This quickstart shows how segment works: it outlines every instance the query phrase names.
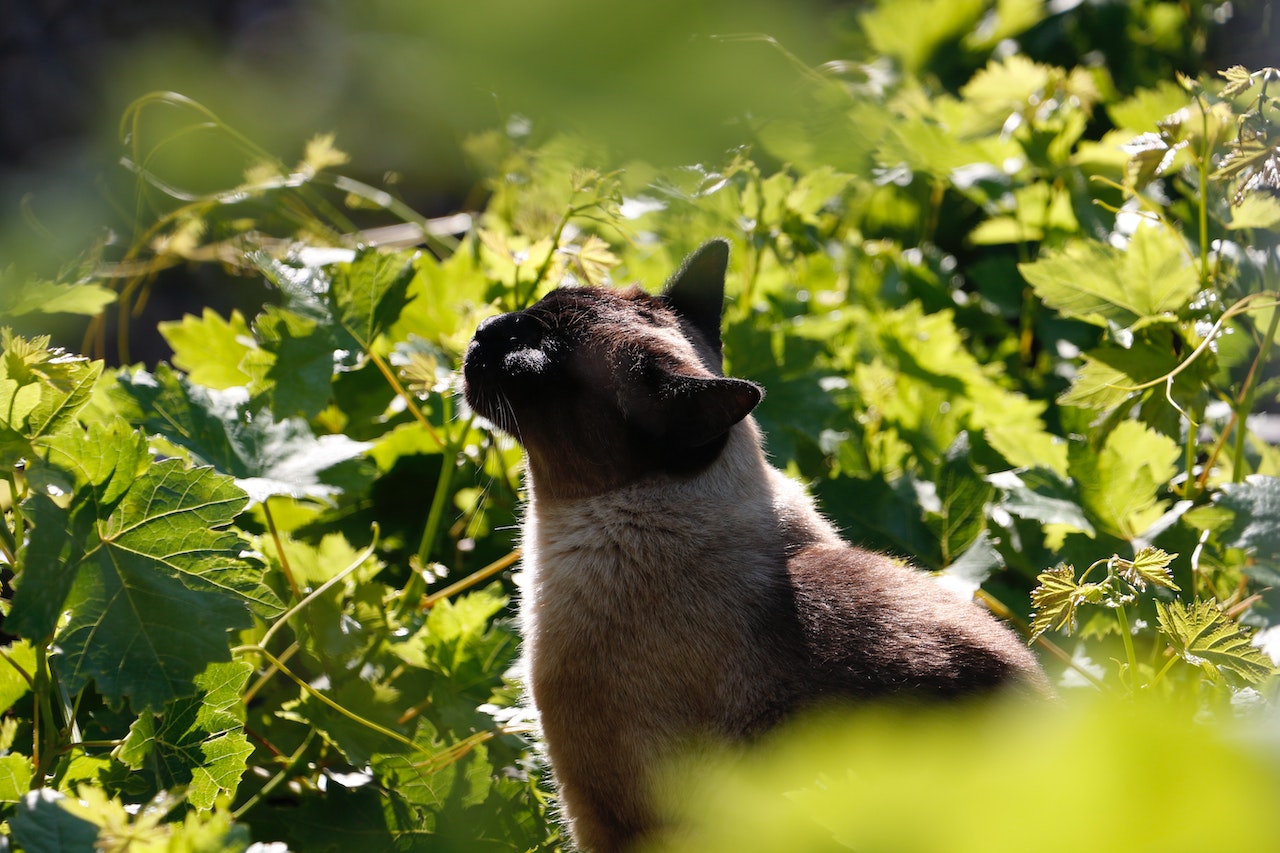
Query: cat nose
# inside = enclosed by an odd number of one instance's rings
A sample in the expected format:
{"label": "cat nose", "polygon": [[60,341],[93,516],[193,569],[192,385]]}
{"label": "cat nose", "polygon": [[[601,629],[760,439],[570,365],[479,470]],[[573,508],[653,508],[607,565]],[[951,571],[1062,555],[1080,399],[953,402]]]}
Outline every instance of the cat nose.
{"label": "cat nose", "polygon": [[508,343],[513,349],[537,344],[541,338],[541,326],[537,321],[522,312],[513,312],[488,318],[480,323],[475,332],[475,340],[484,344]]}

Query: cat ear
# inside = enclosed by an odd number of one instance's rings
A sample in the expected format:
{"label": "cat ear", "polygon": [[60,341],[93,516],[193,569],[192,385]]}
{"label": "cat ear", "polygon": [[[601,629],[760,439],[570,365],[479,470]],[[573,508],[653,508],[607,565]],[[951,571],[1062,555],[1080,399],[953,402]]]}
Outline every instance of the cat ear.
{"label": "cat ear", "polygon": [[690,321],[717,348],[721,341],[721,315],[723,307],[725,278],[728,263],[729,243],[723,239],[714,239],[705,243],[687,257],[679,269],[666,283],[662,295],[670,307]]}
{"label": "cat ear", "polygon": [[763,398],[763,389],[754,383],[740,379],[714,376],[700,377],[665,372],[660,379],[656,394],[642,392],[622,401],[623,412],[628,419],[653,435],[675,446],[700,447],[723,435],[735,424],[747,417]]}

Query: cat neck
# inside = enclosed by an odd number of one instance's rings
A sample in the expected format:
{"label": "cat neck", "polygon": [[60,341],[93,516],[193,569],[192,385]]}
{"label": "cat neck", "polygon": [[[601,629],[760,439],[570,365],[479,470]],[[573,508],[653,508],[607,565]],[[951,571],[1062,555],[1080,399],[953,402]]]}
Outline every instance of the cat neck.
{"label": "cat neck", "polygon": [[613,542],[635,542],[638,533],[654,546],[662,540],[711,543],[716,548],[737,548],[781,554],[814,544],[839,544],[839,535],[819,513],[801,486],[767,463],[758,426],[749,416],[731,429],[723,452],[707,468],[688,476],[653,474],[599,494],[583,497],[550,497],[538,491],[536,478],[530,481],[530,498],[524,522],[526,547],[557,549],[566,542],[595,542],[605,549]]}

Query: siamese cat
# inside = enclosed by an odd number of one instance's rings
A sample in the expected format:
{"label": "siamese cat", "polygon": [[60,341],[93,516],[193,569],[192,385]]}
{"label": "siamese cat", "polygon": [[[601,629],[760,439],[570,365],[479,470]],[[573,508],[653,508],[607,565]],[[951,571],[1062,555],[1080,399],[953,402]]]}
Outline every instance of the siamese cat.
{"label": "siamese cat", "polygon": [[579,849],[601,853],[621,852],[656,828],[648,787],[653,770],[684,744],[749,740],[800,709],[841,701],[950,698],[1007,687],[1048,694],[1046,680],[1025,644],[984,610],[944,589],[921,572],[844,542],[799,485],[768,464],[752,412],[764,393],[752,382],[723,376],[720,329],[729,244],[717,239],[696,250],[657,296],[638,288],[564,287],[529,308],[482,322],[464,356],[464,395],[473,410],[519,441],[526,453],[529,500],[523,524],[525,586],[520,618],[527,678],[570,831]]}

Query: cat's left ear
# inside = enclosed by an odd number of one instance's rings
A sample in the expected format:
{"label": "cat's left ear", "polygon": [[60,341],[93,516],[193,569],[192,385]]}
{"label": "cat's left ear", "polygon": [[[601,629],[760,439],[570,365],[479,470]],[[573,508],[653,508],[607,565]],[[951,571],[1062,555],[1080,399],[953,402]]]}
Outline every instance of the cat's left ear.
{"label": "cat's left ear", "polygon": [[705,445],[728,432],[731,427],[748,416],[764,397],[763,389],[754,383],[741,379],[713,376],[690,376],[663,371],[657,379],[657,394],[631,387],[632,395],[625,394],[621,402],[624,416],[647,432],[674,446],[693,448]]}
{"label": "cat's left ear", "polygon": [[672,309],[687,319],[718,349],[721,344],[721,317],[724,299],[725,277],[728,265],[729,241],[717,238],[705,243],[687,257],[680,268],[667,282],[662,292],[662,297]]}

